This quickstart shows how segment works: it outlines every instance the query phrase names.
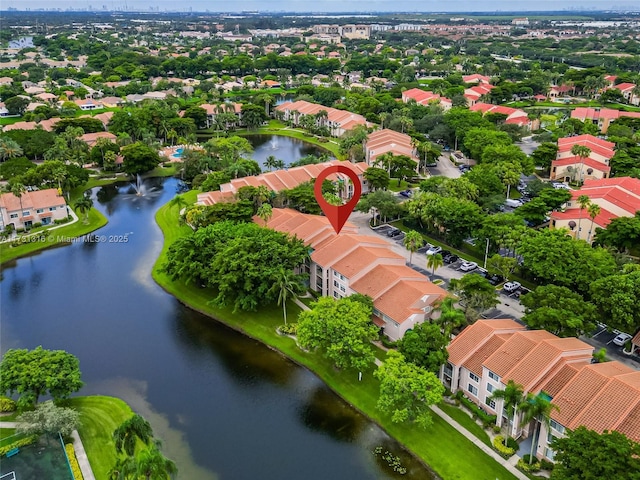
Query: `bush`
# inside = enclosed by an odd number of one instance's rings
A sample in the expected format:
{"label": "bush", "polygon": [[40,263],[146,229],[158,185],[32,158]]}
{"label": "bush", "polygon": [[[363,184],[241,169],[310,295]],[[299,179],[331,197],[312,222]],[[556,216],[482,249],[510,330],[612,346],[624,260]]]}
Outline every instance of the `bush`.
{"label": "bush", "polygon": [[397,347],[396,342],[389,340],[385,335],[381,335],[380,338],[381,343],[387,348],[393,348]]}
{"label": "bush", "polygon": [[0,447],[0,456],[5,456],[7,452],[11,451],[15,448],[23,447],[35,443],[38,438],[38,435],[30,435],[30,436],[17,440],[14,442],[3,447]]}
{"label": "bush", "polygon": [[527,459],[525,462],[525,457],[529,457],[527,455],[521,459],[517,462],[517,467],[521,470],[527,473],[539,472],[541,463],[536,460],[530,466]]}
{"label": "bush", "polygon": [[505,445],[504,442],[504,437],[501,435],[497,435],[493,441],[493,445],[503,457],[508,458],[514,455],[516,450]]}
{"label": "bush", "polygon": [[469,399],[465,397],[462,391],[458,391],[456,394],[456,398],[467,408],[472,412],[474,418],[480,420],[485,428],[488,428],[495,424],[498,416],[488,414]]}
{"label": "bush", "polygon": [[283,335],[296,335],[297,331],[297,323],[290,323],[288,324],[279,326],[278,328],[278,332]]}
{"label": "bush", "polygon": [[493,425],[492,429],[494,433],[500,433],[501,431],[501,427],[497,425]]}
{"label": "bush", "polygon": [[65,444],[65,449],[70,466],[73,474],[74,480],[83,480],[83,476],[78,462],[75,453],[73,445],[70,443]]}
{"label": "bush", "polygon": [[540,468],[544,470],[551,471],[552,471],[554,467],[554,463],[545,459],[542,459],[540,462]]}
{"label": "bush", "polygon": [[518,443],[517,442],[514,438],[510,437],[509,436],[506,440],[506,446],[515,450],[516,451],[518,451],[519,447]]}
{"label": "bush", "polygon": [[42,226],[42,223],[41,222],[37,222],[33,224],[33,228],[38,228]]}
{"label": "bush", "polygon": [[16,402],[13,400],[9,398],[4,396],[0,396],[0,412],[12,412],[16,410]]}

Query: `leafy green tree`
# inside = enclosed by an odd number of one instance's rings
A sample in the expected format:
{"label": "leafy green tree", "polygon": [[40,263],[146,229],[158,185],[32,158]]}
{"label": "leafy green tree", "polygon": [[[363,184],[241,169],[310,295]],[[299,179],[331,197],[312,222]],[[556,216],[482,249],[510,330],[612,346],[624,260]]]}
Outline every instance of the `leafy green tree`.
{"label": "leafy green tree", "polygon": [[250,104],[243,104],[241,116],[242,122],[246,125],[249,130],[257,129],[263,122],[267,120],[264,109],[258,105]]}
{"label": "leafy green tree", "polygon": [[533,291],[522,296],[521,304],[527,308],[523,320],[531,329],[544,329],[560,337],[579,336],[594,329],[597,315],[594,305],[585,301],[581,295],[565,287],[554,285],[539,286]]}
{"label": "leafy green tree", "polygon": [[25,157],[20,157],[16,158],[13,158],[4,162],[0,164],[0,178],[4,180],[10,180],[14,178],[22,175],[28,171],[28,170],[33,169],[36,165]]}
{"label": "leafy green tree", "polygon": [[19,404],[23,407],[36,405],[40,396],[48,394],[56,401],[67,398],[70,394],[77,391],[83,386],[77,357],[62,350],[45,350],[40,346],[31,351],[24,349],[9,349],[4,355],[0,364],[0,392],[12,395],[16,393],[20,395]]}
{"label": "leafy green tree", "polygon": [[353,368],[361,371],[373,364],[375,359],[372,348],[371,341],[377,337],[378,329],[371,321],[372,310],[360,301],[352,300],[348,297],[337,300],[330,297],[322,297],[311,305],[312,310],[300,312],[297,329],[298,341],[303,348],[318,348],[339,368]]}
{"label": "leafy green tree", "polygon": [[613,219],[605,229],[596,228],[596,235],[593,242],[598,245],[612,247],[622,252],[627,252],[640,244],[640,212],[636,212],[635,216],[631,217],[620,217]]}
{"label": "leafy green tree", "polygon": [[576,144],[572,146],[571,151],[572,155],[579,157],[580,161],[580,172],[578,182],[582,183],[584,172],[584,160],[589,157],[592,151],[588,147],[581,145]]}
{"label": "leafy green tree", "polygon": [[423,243],[422,235],[418,232],[412,230],[412,231],[407,232],[403,240],[403,245],[410,253],[409,263],[412,264],[412,256],[418,249],[422,247]]}
{"label": "leafy green tree", "polygon": [[380,382],[380,394],[377,405],[380,410],[391,415],[392,422],[399,423],[408,421],[413,422],[424,428],[428,427],[432,422],[430,411],[430,406],[441,402],[445,389],[435,374],[407,361],[401,353],[392,350],[387,353],[385,360],[373,374]]}
{"label": "leafy green tree", "polygon": [[621,274],[607,276],[593,281],[590,285],[591,302],[595,304],[602,319],[610,328],[632,333],[640,328],[640,271],[625,266]]}
{"label": "leafy green tree", "polygon": [[60,407],[56,406],[53,401],[47,401],[36,405],[35,410],[24,412],[15,419],[18,422],[16,432],[27,435],[43,435],[54,436],[59,433],[64,436],[69,436],[79,425],[79,413],[73,409]]}
{"label": "leafy green tree", "polygon": [[87,193],[77,200],[74,205],[74,208],[78,210],[82,214],[85,216],[83,222],[87,225],[89,220],[88,216],[90,211],[93,206],[93,199],[92,201],[89,191]]}
{"label": "leafy green tree", "polygon": [[9,114],[12,115],[22,115],[29,104],[29,100],[25,98],[18,96],[7,98],[4,102]]}
{"label": "leafy green tree", "polygon": [[228,221],[222,221],[201,228],[188,236],[182,237],[170,246],[167,255],[167,261],[163,268],[174,279],[180,278],[216,289],[218,293],[213,302],[218,305],[233,305],[235,310],[254,310],[260,306],[267,305],[276,300],[276,292],[270,290],[280,269],[293,270],[304,262],[310,252],[301,240],[289,237],[285,234],[261,227],[253,223],[235,223]]}
{"label": "leafy green tree", "polygon": [[160,158],[157,151],[141,142],[138,142],[121,148],[121,153],[123,157],[123,170],[127,173],[134,175],[147,172],[156,167],[160,162]]}
{"label": "leafy green tree", "polygon": [[517,258],[513,257],[506,257],[496,254],[488,259],[487,264],[487,268],[490,273],[495,273],[501,276],[508,281],[510,276],[514,272],[518,265]]}
{"label": "leafy green tree", "polygon": [[186,109],[184,113],[183,118],[190,118],[194,121],[197,128],[203,128],[206,126],[208,117],[207,112],[204,108],[197,106],[193,106]]}
{"label": "leafy green tree", "polygon": [[552,283],[572,289],[582,294],[588,293],[591,284],[601,278],[612,275],[616,272],[616,264],[614,258],[607,250],[597,247],[593,248],[584,241],[575,240],[567,236],[565,231],[561,229],[541,229],[522,239],[521,243],[517,250],[518,254],[522,255],[525,270],[531,274],[542,284]]}
{"label": "leafy green tree", "polygon": [[520,405],[520,409],[523,414],[523,426],[534,421],[533,434],[529,463],[530,464],[533,462],[535,447],[537,447],[539,438],[540,426],[542,424],[549,428],[552,410],[559,410],[558,407],[540,394],[536,395],[529,393],[525,399]]}
{"label": "leafy green tree", "polygon": [[638,480],[640,476],[640,445],[617,431],[598,433],[581,426],[572,431],[568,431],[566,437],[554,439],[551,446],[555,452],[554,460],[556,463],[551,475],[551,480],[598,480],[606,478],[620,480]]}
{"label": "leafy green tree", "polygon": [[383,169],[374,167],[370,167],[364,172],[363,176],[372,191],[379,190],[385,190],[388,188],[390,181],[390,177],[388,173]]}
{"label": "leafy green tree", "polygon": [[556,159],[558,148],[557,143],[546,142],[541,144],[532,154],[531,156],[535,165],[541,167],[547,171],[550,169],[552,161]]}
{"label": "leafy green tree", "polygon": [[28,158],[32,160],[42,159],[46,151],[54,145],[54,134],[42,129],[37,128],[32,130],[12,130],[8,132],[4,132],[2,135],[13,140],[18,143],[24,154]]}
{"label": "leafy green tree", "polygon": [[455,305],[455,300],[452,296],[447,296],[434,311],[439,312],[439,316],[433,320],[436,323],[441,326],[449,337],[452,331],[464,326],[467,323],[464,311],[456,308]]}
{"label": "leafy green tree", "polygon": [[509,380],[504,389],[494,391],[490,398],[493,400],[503,400],[503,407],[506,412],[508,420],[507,431],[507,435],[512,436],[509,428],[514,422],[518,407],[521,405],[524,399],[524,393],[522,385],[516,384],[513,380]]}
{"label": "leafy green tree", "polygon": [[481,160],[484,152],[487,147],[501,145],[507,146],[513,143],[508,134],[493,129],[483,128],[472,128],[464,135],[464,145],[472,159]]}
{"label": "leafy green tree", "polygon": [[218,171],[207,174],[206,178],[200,186],[200,190],[204,192],[211,191],[216,191],[220,189],[220,185],[227,183],[231,180],[231,176],[227,172],[221,171]]}
{"label": "leafy green tree", "polygon": [[373,212],[374,219],[378,216],[386,222],[388,218],[396,218],[400,213],[402,208],[397,197],[392,192],[379,190],[363,196],[356,206],[357,211],[366,213]]}
{"label": "leafy green tree", "polygon": [[[283,311],[283,315],[285,326],[287,323],[286,304],[289,298],[295,299],[297,296],[304,292],[304,277],[290,270],[285,270],[282,266],[274,277],[274,283],[269,293],[273,293],[277,292],[277,299],[278,305],[282,305]],[[265,204],[259,208],[267,207],[271,208],[271,205]],[[258,216],[260,213],[260,208],[259,210]]]}
{"label": "leafy green tree", "polygon": [[153,433],[152,428],[148,421],[138,414],[134,415],[120,424],[113,432],[113,439],[116,451],[119,453],[125,453],[130,456],[134,455],[137,442],[139,441],[148,446],[153,438]]}
{"label": "leafy green tree", "polygon": [[498,295],[493,285],[491,285],[487,279],[478,275],[466,275],[458,279],[454,279],[450,280],[448,289],[457,296],[464,305],[465,315],[468,322],[473,322],[478,319],[479,315],[486,310],[496,306],[499,302]]}
{"label": "leafy green tree", "polygon": [[406,332],[402,339],[398,343],[398,349],[404,356],[406,360],[419,366],[433,373],[438,374],[440,367],[448,360],[448,352],[446,348],[449,343],[449,339],[447,335],[443,334],[440,325],[433,323],[424,322],[417,325],[412,329]]}
{"label": "leafy green tree", "polygon": [[137,469],[136,474],[138,478],[141,476],[148,480],[166,480],[174,477],[178,470],[174,462],[168,459],[161,453],[157,444],[154,444],[148,449],[141,451],[136,458]]}

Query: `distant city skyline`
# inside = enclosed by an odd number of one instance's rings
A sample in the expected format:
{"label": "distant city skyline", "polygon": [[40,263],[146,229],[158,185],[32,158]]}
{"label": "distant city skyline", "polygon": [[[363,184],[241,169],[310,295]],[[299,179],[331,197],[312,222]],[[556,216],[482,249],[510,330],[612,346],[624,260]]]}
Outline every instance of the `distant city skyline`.
{"label": "distant city skyline", "polygon": [[190,11],[232,12],[251,11],[273,12],[282,11],[311,12],[393,12],[413,11],[453,13],[457,12],[536,11],[589,10],[640,10],[636,3],[623,1],[575,0],[539,0],[533,4],[528,2],[514,2],[510,0],[459,0],[445,3],[420,0],[405,0],[400,2],[392,0],[319,0],[312,2],[304,0],[275,0],[268,2],[261,0],[240,0],[232,3],[219,1],[195,0],[184,2],[176,2],[172,0],[73,0],[59,1],[36,0],[25,2],[21,0],[3,0],[1,9],[15,8],[21,10],[28,8],[32,10],[42,9],[81,10],[126,10],[149,11],[157,8],[161,11]]}

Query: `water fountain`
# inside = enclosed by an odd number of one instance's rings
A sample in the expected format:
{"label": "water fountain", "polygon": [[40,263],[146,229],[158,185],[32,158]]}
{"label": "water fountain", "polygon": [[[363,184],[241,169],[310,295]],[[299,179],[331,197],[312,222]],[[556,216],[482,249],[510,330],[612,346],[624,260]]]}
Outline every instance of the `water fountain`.
{"label": "water fountain", "polygon": [[270,140],[271,150],[276,150],[279,148],[278,144],[278,140],[276,136],[275,136]]}
{"label": "water fountain", "polygon": [[131,184],[135,191],[135,195],[138,196],[144,196],[146,190],[142,180],[139,174],[137,174],[136,177],[136,182],[135,184]]}

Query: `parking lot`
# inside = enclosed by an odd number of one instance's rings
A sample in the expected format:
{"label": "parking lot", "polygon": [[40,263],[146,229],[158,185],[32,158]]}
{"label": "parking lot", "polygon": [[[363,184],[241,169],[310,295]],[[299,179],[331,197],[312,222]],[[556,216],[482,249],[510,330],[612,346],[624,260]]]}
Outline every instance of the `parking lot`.
{"label": "parking lot", "polygon": [[623,352],[623,346],[619,346],[613,343],[613,341],[617,335],[622,332],[615,330],[608,330],[606,325],[599,323],[595,331],[590,334],[590,341],[588,342],[599,348],[606,348],[608,357],[613,357],[617,359],[627,359],[632,360],[640,364],[640,356],[636,355],[628,355]]}

